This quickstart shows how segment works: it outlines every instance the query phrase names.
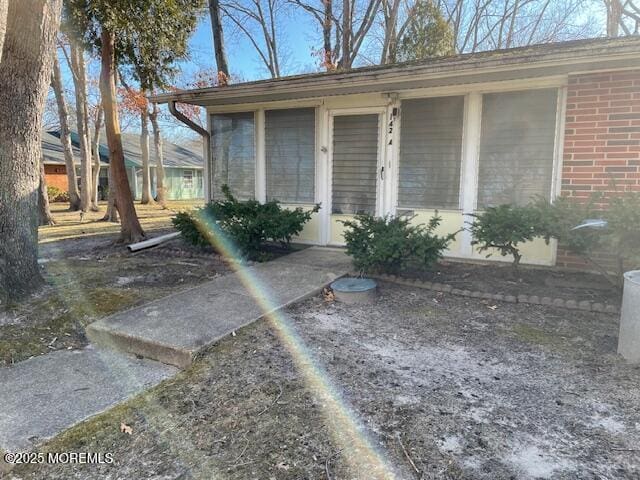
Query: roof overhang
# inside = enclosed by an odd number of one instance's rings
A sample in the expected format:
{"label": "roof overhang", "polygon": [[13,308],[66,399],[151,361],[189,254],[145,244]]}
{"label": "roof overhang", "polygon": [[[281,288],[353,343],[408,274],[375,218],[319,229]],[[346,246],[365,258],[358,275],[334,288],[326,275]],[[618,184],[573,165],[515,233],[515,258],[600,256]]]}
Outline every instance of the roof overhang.
{"label": "roof overhang", "polygon": [[358,68],[343,72],[317,73],[235,84],[227,86],[171,92],[150,97],[151,101],[159,103],[177,102],[203,106],[210,106],[290,100],[350,94],[384,92],[395,92],[403,90],[552,76],[601,71],[640,68],[640,36],[609,39],[595,39],[564,42],[438,58],[426,61],[391,65]]}

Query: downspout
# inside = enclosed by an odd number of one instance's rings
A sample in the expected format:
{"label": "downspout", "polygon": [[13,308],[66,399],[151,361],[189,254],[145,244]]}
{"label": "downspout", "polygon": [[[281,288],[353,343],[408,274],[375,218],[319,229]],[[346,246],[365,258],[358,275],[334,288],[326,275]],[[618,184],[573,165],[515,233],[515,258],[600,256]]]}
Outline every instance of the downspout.
{"label": "downspout", "polygon": [[168,105],[170,113],[179,121],[203,137],[205,153],[205,160],[203,176],[203,182],[205,202],[212,200],[209,195],[210,191],[211,180],[209,172],[209,168],[211,164],[211,140],[209,131],[201,126],[197,124],[177,109],[175,100],[169,100]]}

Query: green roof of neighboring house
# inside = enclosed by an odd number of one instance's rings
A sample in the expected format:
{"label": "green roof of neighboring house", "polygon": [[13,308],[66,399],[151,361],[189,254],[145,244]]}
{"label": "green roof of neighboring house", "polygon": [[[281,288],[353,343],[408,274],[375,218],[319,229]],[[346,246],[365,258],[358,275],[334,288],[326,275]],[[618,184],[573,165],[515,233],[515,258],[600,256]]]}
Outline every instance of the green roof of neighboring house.
{"label": "green roof of neighboring house", "polygon": [[[195,145],[181,146],[163,140],[164,168],[189,168],[202,169],[204,164],[201,145]],[[139,135],[125,134],[121,135],[125,159],[125,167],[142,167],[142,162]],[[64,158],[59,138],[59,132],[43,132],[43,154],[45,158],[45,163],[64,163]],[[106,165],[109,161],[109,151],[103,131],[100,138],[99,149],[101,159]],[[77,133],[72,131],[71,136],[75,156],[79,159],[79,139]],[[153,140],[150,136],[150,160],[151,166],[155,166]],[[55,161],[57,157],[60,161]]]}

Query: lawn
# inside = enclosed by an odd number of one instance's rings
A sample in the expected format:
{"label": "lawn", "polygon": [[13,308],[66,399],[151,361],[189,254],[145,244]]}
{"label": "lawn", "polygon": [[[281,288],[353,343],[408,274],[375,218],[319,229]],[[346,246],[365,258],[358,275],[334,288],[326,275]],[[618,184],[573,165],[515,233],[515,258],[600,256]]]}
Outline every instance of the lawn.
{"label": "lawn", "polygon": [[[56,222],[54,226],[43,226],[39,228],[39,243],[47,243],[66,239],[105,234],[113,234],[119,232],[120,227],[118,223],[100,221],[104,215],[106,208],[106,202],[100,202],[100,212],[85,212],[81,221],[79,212],[69,212],[67,203],[51,203],[51,212]],[[203,200],[195,200],[189,201],[181,200],[179,201],[168,201],[165,210],[156,204],[146,205],[136,203],[135,207],[142,226],[146,231],[151,232],[155,230],[171,227],[171,217],[179,211],[187,210],[203,204]]]}
{"label": "lawn", "polygon": [[[126,403],[75,427],[43,446],[44,451],[112,452],[115,462],[111,465],[41,465],[17,468],[12,474],[21,479],[175,478],[188,479],[376,479],[366,465],[369,458],[353,453],[353,443],[339,425],[359,425],[359,441],[369,440],[372,457],[387,464],[398,478],[434,479],[639,478],[640,466],[637,449],[640,442],[640,370],[616,356],[618,319],[614,315],[472,299],[382,282],[376,305],[352,306],[311,298],[288,309],[285,319],[292,330],[284,336],[281,320],[263,320],[247,327],[217,344],[187,371]],[[130,435],[119,430],[122,422],[133,428]],[[329,393],[342,408],[330,409]],[[303,349],[290,349],[292,342],[302,345]]]}

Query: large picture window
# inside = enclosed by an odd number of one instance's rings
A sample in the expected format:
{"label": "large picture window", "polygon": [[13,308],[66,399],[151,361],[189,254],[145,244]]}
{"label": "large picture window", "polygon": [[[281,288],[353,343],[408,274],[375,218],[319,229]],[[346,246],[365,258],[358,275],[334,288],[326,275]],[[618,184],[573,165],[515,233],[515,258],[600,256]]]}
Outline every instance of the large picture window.
{"label": "large picture window", "polygon": [[232,194],[241,200],[255,198],[255,135],[254,112],[244,112],[242,113],[216,114],[212,115],[212,142],[213,164],[213,199],[220,199],[222,195],[222,187],[225,183],[230,187]]}
{"label": "large picture window", "polygon": [[284,203],[313,203],[315,199],[314,187],[315,181],[315,108],[301,108],[299,109],[269,110],[265,112],[265,150],[266,172],[266,190],[267,200],[277,200]]}
{"label": "large picture window", "polygon": [[460,173],[462,148],[462,138],[464,111],[464,96],[407,100],[402,102],[398,200],[400,208],[448,208],[457,209],[459,205]]}
{"label": "large picture window", "polygon": [[483,96],[478,187],[478,208],[510,203],[521,205],[528,203],[536,194],[549,198],[552,184],[555,133],[556,127],[557,90],[553,89],[487,94]]}

